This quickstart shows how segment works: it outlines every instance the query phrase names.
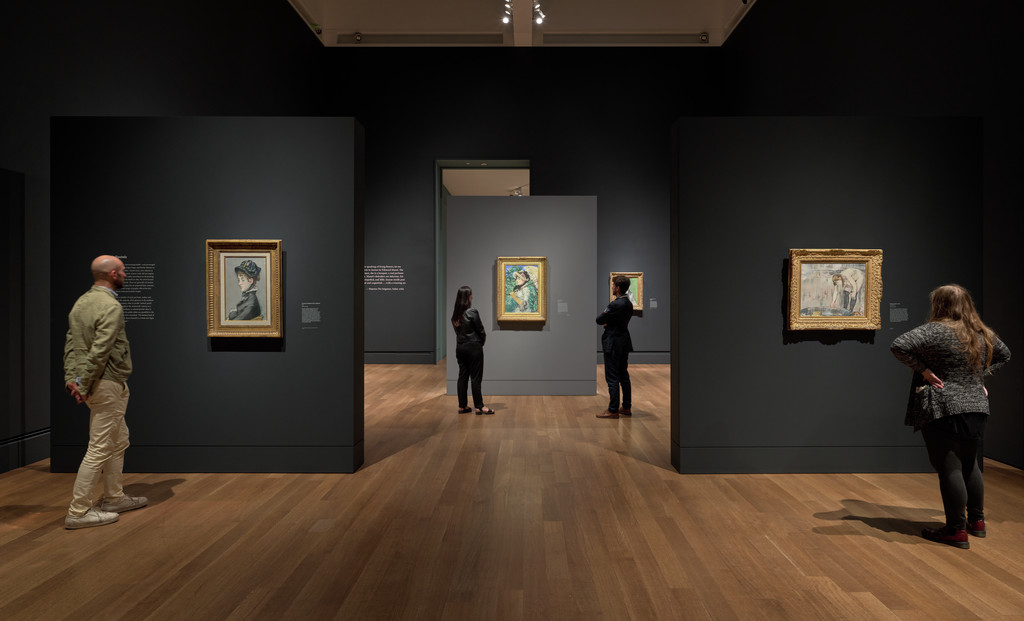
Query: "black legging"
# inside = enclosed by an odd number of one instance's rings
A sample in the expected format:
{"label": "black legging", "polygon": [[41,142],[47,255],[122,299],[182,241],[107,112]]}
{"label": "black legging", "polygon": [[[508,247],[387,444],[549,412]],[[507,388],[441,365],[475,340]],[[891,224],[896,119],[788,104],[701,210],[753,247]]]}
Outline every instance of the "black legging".
{"label": "black legging", "polygon": [[467,406],[467,385],[471,383],[475,409],[480,409],[484,407],[481,388],[483,369],[483,353],[482,344],[478,342],[467,342],[457,345],[456,354],[459,370],[457,385],[459,408],[464,410]]}
{"label": "black legging", "polygon": [[[934,423],[930,423],[921,428],[931,464],[938,474],[940,489],[947,526],[958,530],[966,528],[966,521],[984,519],[984,487],[978,452],[982,440],[965,438]],[[967,516],[963,513],[966,507]]]}

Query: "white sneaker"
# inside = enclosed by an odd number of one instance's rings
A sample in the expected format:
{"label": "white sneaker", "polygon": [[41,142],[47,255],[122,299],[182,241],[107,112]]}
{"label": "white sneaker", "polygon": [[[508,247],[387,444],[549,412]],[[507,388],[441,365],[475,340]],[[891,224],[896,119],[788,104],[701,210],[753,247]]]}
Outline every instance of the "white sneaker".
{"label": "white sneaker", "polygon": [[101,511],[107,512],[120,513],[144,507],[148,502],[148,498],[142,496],[136,497],[125,495],[115,501],[104,500],[100,507]]}
{"label": "white sneaker", "polygon": [[75,516],[67,515],[65,521],[65,529],[78,529],[104,525],[116,522],[119,518],[118,513],[102,511],[92,507],[83,516]]}

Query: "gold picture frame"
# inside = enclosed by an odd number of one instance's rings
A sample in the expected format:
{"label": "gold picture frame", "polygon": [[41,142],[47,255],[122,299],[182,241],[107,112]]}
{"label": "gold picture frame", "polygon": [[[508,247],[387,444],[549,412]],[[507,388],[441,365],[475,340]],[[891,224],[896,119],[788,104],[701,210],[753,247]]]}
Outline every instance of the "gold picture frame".
{"label": "gold picture frame", "polygon": [[546,322],[547,298],[547,258],[542,256],[496,257],[496,304],[497,320],[511,322]]}
{"label": "gold picture frame", "polygon": [[610,272],[609,281],[609,302],[615,299],[613,278],[620,275],[629,278],[630,282],[630,286],[627,294],[630,300],[633,304],[633,311],[643,311],[644,289],[644,272]]}
{"label": "gold picture frame", "polygon": [[881,330],[880,302],[882,295],[882,283],[881,270],[883,254],[881,249],[791,249],[789,261],[789,297],[788,330]]}
{"label": "gold picture frame", "polygon": [[207,301],[207,337],[282,337],[281,240],[206,239]]}

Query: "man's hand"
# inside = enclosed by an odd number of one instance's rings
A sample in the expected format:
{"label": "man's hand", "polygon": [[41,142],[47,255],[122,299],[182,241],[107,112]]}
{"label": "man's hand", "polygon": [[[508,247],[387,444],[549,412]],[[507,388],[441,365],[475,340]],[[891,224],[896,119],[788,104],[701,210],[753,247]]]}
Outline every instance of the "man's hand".
{"label": "man's hand", "polygon": [[86,402],[88,396],[83,396],[78,389],[78,384],[73,380],[69,380],[66,384],[66,390],[75,400],[76,404],[81,404]]}

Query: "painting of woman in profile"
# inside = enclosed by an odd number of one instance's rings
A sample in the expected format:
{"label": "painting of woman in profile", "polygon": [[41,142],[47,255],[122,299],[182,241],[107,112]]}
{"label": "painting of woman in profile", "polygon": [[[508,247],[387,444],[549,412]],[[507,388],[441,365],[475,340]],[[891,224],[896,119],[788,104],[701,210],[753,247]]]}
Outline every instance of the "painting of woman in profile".
{"label": "painting of woman in profile", "polygon": [[266,337],[279,338],[283,336],[281,307],[282,301],[282,240],[226,239],[208,239],[206,243],[207,259],[207,336],[215,338],[226,337]]}
{"label": "painting of woman in profile", "polygon": [[535,278],[531,277],[529,270],[531,266],[509,266],[506,277],[508,294],[506,302],[506,312],[512,312],[537,313],[539,306],[538,292]]}
{"label": "painting of woman in profile", "polygon": [[498,257],[496,263],[496,317],[497,321],[522,322],[546,322],[547,290],[547,258],[542,256],[516,257]]}
{"label": "painting of woman in profile", "polygon": [[259,291],[258,286],[262,270],[253,260],[246,259],[234,268],[241,296],[234,309],[228,312],[228,320],[259,320],[263,319],[262,309],[257,295]]}

